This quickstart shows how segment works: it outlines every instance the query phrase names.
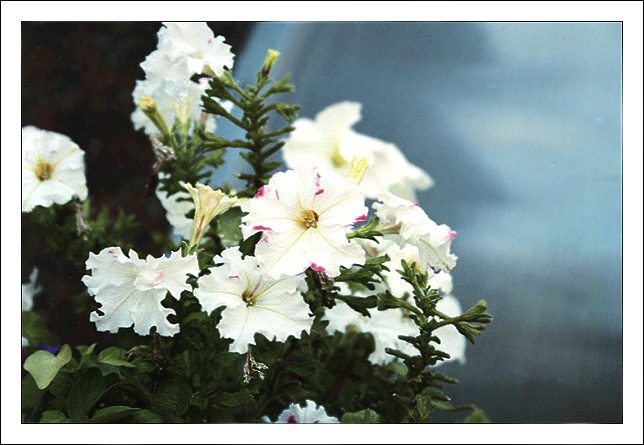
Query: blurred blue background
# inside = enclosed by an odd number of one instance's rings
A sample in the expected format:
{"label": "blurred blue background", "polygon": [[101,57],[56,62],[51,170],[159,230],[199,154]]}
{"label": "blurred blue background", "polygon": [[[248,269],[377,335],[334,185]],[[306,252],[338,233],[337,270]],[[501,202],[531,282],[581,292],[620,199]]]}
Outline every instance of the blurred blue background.
{"label": "blurred blue background", "polygon": [[[244,49],[237,56],[233,72],[240,83],[252,83],[269,47],[282,53],[271,77],[279,78],[289,71],[297,92],[283,100],[302,105],[300,116],[312,118],[325,107],[344,100],[362,102],[362,120],[355,127],[356,131],[396,144],[412,162],[426,170],[435,181],[433,188],[418,194],[419,203],[432,219],[460,232],[451,249],[459,256],[453,293],[466,308],[485,298],[495,319],[474,346],[468,345],[466,366],[451,362],[440,369],[461,382],[447,391],[457,403],[473,403],[484,409],[494,422],[549,423],[622,422],[622,206],[621,183],[622,23],[261,23],[254,25]],[[242,167],[238,157],[231,156],[223,178]],[[224,127],[224,137],[240,137]]]}

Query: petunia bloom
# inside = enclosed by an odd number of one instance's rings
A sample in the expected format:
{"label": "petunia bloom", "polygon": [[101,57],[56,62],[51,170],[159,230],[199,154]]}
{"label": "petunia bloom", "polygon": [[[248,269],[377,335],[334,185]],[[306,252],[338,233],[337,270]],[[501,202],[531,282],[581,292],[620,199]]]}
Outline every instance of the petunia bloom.
{"label": "petunia bloom", "polygon": [[[400,235],[399,241],[403,246],[406,242],[417,247],[419,252],[420,267],[425,268],[431,267],[436,272],[440,271],[449,272],[456,264],[457,256],[451,253],[450,248],[451,243],[457,233],[444,224],[439,225],[429,218],[425,212],[416,204],[396,196],[389,192],[385,192],[378,197],[380,201],[373,204],[382,225],[383,233],[396,233]],[[386,227],[388,232],[383,231]]]}
{"label": "petunia bloom", "polygon": [[88,193],[85,175],[84,152],[67,136],[57,133],[40,129],[32,126],[22,127],[22,212],[30,212],[37,206],[49,207],[54,204],[65,204],[76,196],[82,200],[86,199]]}
{"label": "petunia bloom", "polygon": [[[401,262],[403,259],[410,265],[415,262],[417,267],[421,267],[421,261],[418,247],[411,244],[407,244],[402,248],[395,242],[388,240],[381,240],[382,250],[378,251],[380,255],[387,254],[390,258],[390,262],[384,264],[390,269],[382,272],[390,291],[397,297],[401,297],[412,294],[412,286],[403,279],[397,270],[402,269]],[[453,285],[453,281],[449,272],[441,271],[435,273],[430,267],[427,271],[429,275],[428,283],[434,289],[440,290],[446,294],[452,293]]]}
{"label": "petunia bloom", "polygon": [[290,134],[283,148],[284,159],[290,168],[317,166],[322,174],[334,173],[345,177],[350,170],[350,163],[354,156],[367,158],[370,166],[360,186],[367,198],[375,198],[386,189],[410,199],[415,199],[415,190],[423,190],[432,186],[432,180],[423,170],[410,163],[395,145],[356,132],[351,128],[361,119],[361,104],[352,102],[342,102],[328,107],[319,113],[314,120],[300,118],[293,123],[295,131]]}
{"label": "petunia bloom", "polygon": [[316,168],[287,171],[275,174],[266,186],[262,187],[254,198],[241,205],[242,210],[249,213],[242,220],[242,234],[247,238],[257,232],[264,232],[264,237],[256,246],[255,254],[261,267],[270,275],[277,278],[282,274],[294,276],[310,267],[332,276],[338,276],[340,266],[349,267],[354,264],[364,264],[365,254],[359,244],[345,238],[354,223],[366,220],[368,210],[364,205],[363,195],[353,179],[340,177],[332,174],[318,177]]}
{"label": "petunia bloom", "polygon": [[205,311],[209,313],[221,306],[225,306],[218,328],[223,336],[235,340],[230,347],[231,352],[247,353],[249,344],[255,344],[254,335],[260,333],[270,340],[285,341],[289,336],[300,337],[302,331],[310,331],[313,320],[309,315],[309,308],[300,294],[298,288],[303,285],[304,279],[302,275],[294,277],[286,277],[276,280],[262,273],[255,257],[248,256],[243,259],[238,247],[232,247],[223,251],[220,256],[215,257],[215,263],[223,263],[223,265],[209,269],[211,274],[200,277],[195,294]]}
{"label": "petunia bloom", "polygon": [[410,355],[415,355],[419,352],[410,344],[398,338],[399,335],[418,336],[419,330],[415,323],[398,308],[390,309],[384,311],[370,310],[371,317],[367,317],[357,312],[346,304],[342,302],[338,302],[333,308],[326,311],[324,318],[330,322],[327,328],[329,332],[337,331],[344,332],[349,326],[353,326],[362,332],[367,332],[372,334],[375,344],[375,351],[367,357],[371,363],[383,365],[394,360],[395,357],[385,352],[385,348],[393,348]]}
{"label": "petunia bloom", "polygon": [[149,255],[145,260],[139,258],[135,251],[129,250],[129,257],[123,254],[120,247],[107,247],[98,254],[91,253],[86,263],[87,269],[91,270],[92,274],[84,276],[82,280],[97,302],[103,304],[99,310],[104,314],[90,313],[90,321],[95,322],[97,330],[115,333],[122,327],[126,328],[134,325],[134,331],[141,335],[148,335],[151,327],[156,326],[158,334],[170,337],[179,331],[179,326],[168,321],[166,316],[174,312],[160,304],[168,292],[174,297],[178,299],[182,291],[192,289],[186,282],[189,274],[197,276],[199,272],[198,260],[194,254],[183,258],[180,252],[174,252],[168,257],[155,258]]}
{"label": "petunia bloom", "polygon": [[[357,312],[342,302],[338,302],[333,308],[326,311],[324,319],[330,322],[327,328],[329,332],[337,331],[345,332],[348,327],[352,326],[362,332],[368,332],[373,336],[375,344],[375,351],[367,358],[371,363],[382,365],[395,360],[394,356],[386,353],[385,348],[396,349],[411,356],[418,355],[419,351],[411,344],[398,338],[399,335],[414,336],[419,335],[419,329],[413,321],[401,308],[388,309],[384,311],[370,310],[371,317],[367,317]],[[440,344],[433,345],[439,350],[449,354],[450,358],[438,362],[436,366],[449,361],[459,361],[465,364],[465,355],[466,339],[452,325],[437,328],[432,334],[440,339]],[[436,309],[448,316],[455,317],[462,313],[458,300],[450,295],[446,295],[437,304]],[[413,298],[406,300],[413,305]]]}
{"label": "petunia bloom", "polygon": [[[315,424],[324,423],[340,423],[337,418],[328,416],[323,406],[317,407],[313,401],[307,399],[306,406],[302,407],[294,403],[290,405],[288,409],[282,412],[275,423]],[[270,423],[270,419],[265,416],[263,420]]]}
{"label": "petunia bloom", "polygon": [[168,71],[172,70],[177,63],[185,63],[185,79],[189,78],[193,74],[205,74],[221,76],[225,68],[232,69],[234,56],[231,50],[231,46],[224,43],[225,39],[221,36],[214,36],[213,32],[205,22],[164,22],[158,33],[158,45],[156,50],[148,56],[141,66],[145,71],[148,78],[156,76],[165,76]]}

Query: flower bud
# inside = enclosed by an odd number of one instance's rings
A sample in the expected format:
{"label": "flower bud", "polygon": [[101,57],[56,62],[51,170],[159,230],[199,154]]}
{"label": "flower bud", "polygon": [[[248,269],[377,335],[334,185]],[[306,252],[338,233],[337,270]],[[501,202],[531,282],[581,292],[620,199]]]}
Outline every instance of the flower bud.
{"label": "flower bud", "polygon": [[157,128],[163,135],[170,135],[170,132],[165,120],[159,111],[157,107],[155,99],[143,95],[137,103],[139,107],[143,112],[153,123]]}
{"label": "flower bud", "polygon": [[269,49],[261,70],[261,74],[265,77],[269,75],[271,71],[274,66],[277,59],[280,54],[279,52],[271,49]]}

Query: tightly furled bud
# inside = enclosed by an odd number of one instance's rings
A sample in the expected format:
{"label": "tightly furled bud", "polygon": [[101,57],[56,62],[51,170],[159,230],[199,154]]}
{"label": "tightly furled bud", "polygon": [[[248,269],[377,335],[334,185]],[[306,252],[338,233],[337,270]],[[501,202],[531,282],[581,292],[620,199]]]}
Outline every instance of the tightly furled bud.
{"label": "tightly furled bud", "polygon": [[279,52],[271,49],[269,49],[261,70],[262,76],[267,77],[270,73],[276,62],[276,61],[280,54]]}

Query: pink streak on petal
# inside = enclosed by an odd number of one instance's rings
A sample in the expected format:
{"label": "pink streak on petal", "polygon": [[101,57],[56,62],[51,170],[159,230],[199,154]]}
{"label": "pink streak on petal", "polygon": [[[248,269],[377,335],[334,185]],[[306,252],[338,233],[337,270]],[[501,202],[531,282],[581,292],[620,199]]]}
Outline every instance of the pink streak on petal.
{"label": "pink streak on petal", "polygon": [[264,243],[268,242],[268,237],[265,237],[263,238],[258,242]]}
{"label": "pink streak on petal", "polygon": [[315,196],[317,196],[323,193],[324,193],[325,190],[321,188],[320,188],[315,192]]}
{"label": "pink streak on petal", "polygon": [[272,229],[271,228],[260,225],[257,225],[252,227],[252,230],[263,231],[272,231]]}
{"label": "pink streak on petal", "polygon": [[211,43],[213,39],[212,38],[208,40],[207,43],[210,44],[211,44]]}
{"label": "pink streak on petal", "polygon": [[265,192],[265,186],[262,186],[262,187],[258,189],[258,191],[254,197],[256,198],[264,196]]}
{"label": "pink streak on petal", "polygon": [[449,231],[447,236],[445,237],[450,240],[454,238],[458,233],[455,231]]}
{"label": "pink streak on petal", "polygon": [[110,254],[114,254],[115,253],[114,250],[110,249],[112,250],[108,250],[109,255]]}
{"label": "pink streak on petal", "polygon": [[365,214],[362,215],[356,218],[354,222],[365,221],[366,221],[367,217],[367,215]]}
{"label": "pink streak on petal", "polygon": [[279,194],[277,190],[275,190],[275,194],[277,199],[280,200]]}
{"label": "pink streak on petal", "polygon": [[238,278],[240,277],[237,275],[231,275],[233,276],[228,276],[229,279]]}
{"label": "pink streak on petal", "polygon": [[163,272],[160,272],[159,274],[152,284],[154,286],[161,282],[163,278]]}
{"label": "pink streak on petal", "polygon": [[325,268],[316,264],[312,262],[310,264],[310,268],[317,271],[322,271],[326,273],[328,272]]}

